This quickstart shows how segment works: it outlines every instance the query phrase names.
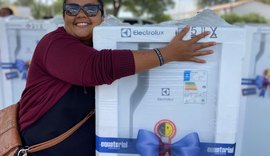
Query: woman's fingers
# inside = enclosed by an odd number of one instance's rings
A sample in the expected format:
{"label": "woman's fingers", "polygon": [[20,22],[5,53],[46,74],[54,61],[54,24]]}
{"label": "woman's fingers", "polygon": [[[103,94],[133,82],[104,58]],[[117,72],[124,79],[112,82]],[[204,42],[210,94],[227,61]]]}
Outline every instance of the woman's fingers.
{"label": "woman's fingers", "polygon": [[[191,27],[187,26],[186,27],[182,29],[176,37],[168,44],[166,48],[163,49],[169,53],[166,56],[167,61],[190,61],[200,63],[205,63],[206,61],[200,58],[197,57],[201,56],[208,55],[213,53],[213,50],[208,49],[204,49],[216,45],[216,42],[210,42],[198,43],[199,40],[205,37],[211,33],[209,32],[205,32],[198,35],[193,38],[184,41],[183,39],[188,32],[189,32],[190,28]],[[163,52],[165,53],[164,55],[167,53]]]}
{"label": "woman's fingers", "polygon": [[206,63],[206,61],[202,59],[196,58],[191,58],[190,61],[198,63]]}
{"label": "woman's fingers", "polygon": [[[210,31],[206,31],[190,39],[189,42],[192,44],[196,43],[201,39],[207,36],[211,33]],[[189,32],[190,26],[185,26],[179,33],[177,36],[178,41],[179,40],[183,40],[184,36]],[[213,46],[213,43],[215,42],[210,42],[212,43],[208,46]]]}
{"label": "woman's fingers", "polygon": [[198,58],[196,57],[212,54],[213,52],[213,50],[206,50],[204,51],[198,51],[193,53],[191,57],[187,60],[185,61],[189,61],[199,63],[206,63],[206,60]]}
{"label": "woman's fingers", "polygon": [[190,26],[185,26],[179,33],[177,36],[178,41],[179,40],[183,40],[184,37],[188,32],[190,28]]}
{"label": "woman's fingers", "polygon": [[193,44],[197,42],[201,39],[209,35],[210,33],[211,32],[207,31],[205,32],[204,32],[196,36],[189,40],[192,44]]}
{"label": "woman's fingers", "polygon": [[198,56],[202,56],[212,54],[215,52],[212,50],[205,50],[203,51],[198,51],[193,53],[193,56],[196,56],[194,57]]}
{"label": "woman's fingers", "polygon": [[189,61],[200,63],[204,63],[207,62],[203,59],[197,58],[198,56],[202,56],[212,54],[213,52],[213,50],[207,50],[203,51],[198,51],[193,53],[193,57],[190,58]]}
{"label": "woman's fingers", "polygon": [[216,42],[205,42],[207,43],[196,44],[194,48],[194,51],[198,51],[198,50],[210,47],[216,45]]}

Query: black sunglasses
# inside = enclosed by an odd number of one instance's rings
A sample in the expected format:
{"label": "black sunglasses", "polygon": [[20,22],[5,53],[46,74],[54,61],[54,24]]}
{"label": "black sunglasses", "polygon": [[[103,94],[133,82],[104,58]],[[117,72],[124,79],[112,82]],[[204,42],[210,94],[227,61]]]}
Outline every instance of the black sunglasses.
{"label": "black sunglasses", "polygon": [[95,4],[89,3],[82,6],[79,5],[74,3],[65,3],[63,6],[63,8],[67,15],[72,16],[76,16],[81,11],[79,10],[83,10],[86,15],[89,16],[95,16],[97,15],[99,10],[102,10],[102,6],[99,4]]}

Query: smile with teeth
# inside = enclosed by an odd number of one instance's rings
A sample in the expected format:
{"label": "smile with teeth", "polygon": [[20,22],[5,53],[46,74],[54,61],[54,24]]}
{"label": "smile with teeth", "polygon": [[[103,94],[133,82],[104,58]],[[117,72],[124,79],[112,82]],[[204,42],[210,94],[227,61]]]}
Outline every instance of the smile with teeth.
{"label": "smile with teeth", "polygon": [[86,26],[90,24],[83,22],[82,23],[78,23],[75,25],[80,26]]}

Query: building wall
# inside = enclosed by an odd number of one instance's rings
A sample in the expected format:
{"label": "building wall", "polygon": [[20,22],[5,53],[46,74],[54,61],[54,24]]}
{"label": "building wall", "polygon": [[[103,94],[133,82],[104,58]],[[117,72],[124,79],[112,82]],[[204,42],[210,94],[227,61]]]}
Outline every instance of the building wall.
{"label": "building wall", "polygon": [[[257,1],[251,0],[245,0],[241,2],[240,2],[224,4],[211,7],[207,8],[212,10],[215,12],[220,15],[223,15],[227,13],[234,13],[239,15],[243,15],[251,13],[255,13],[260,15],[270,20],[270,5],[262,3]],[[197,10],[185,12],[176,12],[178,13],[171,14],[173,19],[177,20],[187,18],[191,18],[189,17],[195,16],[198,11],[201,11],[201,9],[199,9]]]}
{"label": "building wall", "polygon": [[265,4],[260,2],[252,1],[254,2],[250,2],[239,6],[234,8],[232,8],[232,12],[238,14],[238,15],[242,15],[252,13],[256,13],[268,19],[270,19],[270,5]]}

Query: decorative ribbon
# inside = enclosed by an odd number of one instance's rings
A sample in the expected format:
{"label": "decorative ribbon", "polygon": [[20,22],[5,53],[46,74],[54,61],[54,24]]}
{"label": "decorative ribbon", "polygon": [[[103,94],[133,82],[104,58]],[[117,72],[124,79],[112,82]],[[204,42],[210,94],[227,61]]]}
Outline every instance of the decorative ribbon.
{"label": "decorative ribbon", "polygon": [[[26,62],[20,59],[18,59],[14,62],[16,63],[1,63],[1,68],[4,69],[17,69],[22,76],[22,79],[26,79],[27,77],[27,75],[30,63],[28,62],[30,61]],[[6,74],[9,78],[7,79],[10,79],[18,77],[18,73],[17,76],[15,76],[17,75],[13,73],[15,72],[11,72]],[[9,75],[11,76],[8,76]]]}
{"label": "decorative ribbon", "polygon": [[29,63],[24,62],[23,60],[17,59],[15,62],[15,66],[22,75],[22,79],[26,79],[27,78],[27,74],[29,67]]}
{"label": "decorative ribbon", "polygon": [[256,85],[259,90],[260,90],[259,96],[261,97],[265,97],[265,94],[268,87],[269,83],[268,79],[263,76],[260,76],[260,75],[256,77]]}
{"label": "decorative ribbon", "polygon": [[242,85],[251,85],[256,86],[256,88],[252,88],[244,89],[242,89],[243,95],[249,95],[256,94],[256,89],[257,88],[259,91],[259,95],[260,97],[264,97],[266,92],[267,88],[270,87],[270,83],[268,79],[261,75],[257,75],[255,79],[242,79]]}
{"label": "decorative ribbon", "polygon": [[264,77],[260,75],[258,75],[257,77],[256,75],[255,84],[259,90],[260,89],[263,87],[264,80]]}
{"label": "decorative ribbon", "polygon": [[136,146],[137,150],[141,155],[142,156],[163,156],[168,152],[170,156],[197,156],[199,155],[201,150],[200,147],[200,143],[199,138],[197,133],[191,133],[186,136],[180,140],[172,144],[167,144],[163,143],[159,137],[155,134],[152,132],[145,130],[139,130],[137,138],[137,142]]}

